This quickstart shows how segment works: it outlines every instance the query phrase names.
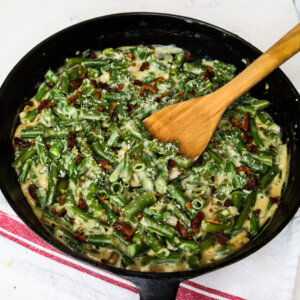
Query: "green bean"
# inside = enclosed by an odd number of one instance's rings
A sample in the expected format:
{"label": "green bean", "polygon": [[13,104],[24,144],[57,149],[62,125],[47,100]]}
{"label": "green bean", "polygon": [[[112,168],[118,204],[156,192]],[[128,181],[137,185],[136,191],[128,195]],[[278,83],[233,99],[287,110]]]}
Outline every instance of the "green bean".
{"label": "green bean", "polygon": [[122,192],[124,188],[122,184],[118,182],[115,182],[111,184],[111,191],[116,194],[122,193]]}
{"label": "green bean", "polygon": [[118,128],[116,124],[113,124],[108,130],[108,131],[110,134],[110,136],[107,142],[107,146],[110,147],[111,147],[115,144],[116,144],[117,141],[120,135],[119,129]]}
{"label": "green bean", "polygon": [[132,168],[129,157],[129,153],[127,152],[125,152],[123,162],[123,166],[120,172],[120,177],[123,181],[125,183],[129,183],[130,180],[132,175]]}
{"label": "green bean", "polygon": [[167,257],[163,258],[159,258],[150,256],[143,256],[141,262],[142,266],[145,266],[149,264],[173,264],[178,265],[181,263],[183,256],[181,253],[172,253]]}
{"label": "green bean", "polygon": [[254,158],[260,161],[264,164],[269,167],[272,167],[273,165],[273,156],[272,154],[260,153],[252,153],[247,155],[249,155],[249,156]]}
{"label": "green bean", "polygon": [[143,226],[156,233],[159,235],[169,238],[172,238],[175,233],[176,233],[174,228],[168,225],[162,224],[147,216],[144,216],[141,221],[141,223]]}
{"label": "green bean", "polygon": [[42,99],[50,89],[44,82],[43,84],[41,84],[39,88],[37,93],[34,98],[38,101],[42,100]]}
{"label": "green bean", "polygon": [[49,153],[43,140],[39,135],[35,140],[35,145],[40,161],[42,165],[46,166],[48,164],[49,160]]}
{"label": "green bean", "polygon": [[131,218],[139,212],[146,208],[154,203],[155,203],[156,199],[154,195],[148,192],[142,194],[141,195],[130,202],[124,207],[123,212],[128,218]]}
{"label": "green bean", "polygon": [[45,77],[44,75],[45,79],[49,81],[49,82],[56,83],[58,82],[58,77],[50,68],[45,75]]}
{"label": "green bean", "polygon": [[254,109],[258,110],[262,110],[264,109],[270,105],[270,102],[266,100],[258,100],[252,103],[252,107],[254,107]]}
{"label": "green bean", "polygon": [[241,191],[235,191],[231,193],[232,200],[232,204],[233,202],[234,206],[238,208],[239,211],[242,207],[244,199],[243,194]]}
{"label": "green bean", "polygon": [[266,112],[260,111],[257,114],[257,115],[259,119],[262,123],[268,125],[266,126],[270,126],[274,124],[273,120],[272,119]]}
{"label": "green bean", "polygon": [[68,130],[64,128],[55,127],[53,128],[45,128],[44,132],[43,137],[48,138],[63,138],[68,137],[69,133],[69,131]]}
{"label": "green bean", "polygon": [[112,183],[116,182],[120,177],[121,169],[122,171],[123,167],[124,161],[122,160],[117,166],[114,170],[112,174],[110,175],[109,180]]}
{"label": "green bean", "polygon": [[[106,211],[105,212],[105,207],[102,205],[100,203],[93,194],[92,192],[89,192],[86,197],[86,201],[88,205],[90,211],[94,217],[97,217],[105,215]],[[112,220],[111,215],[110,213],[110,221]],[[108,216],[107,217],[108,219]]]}
{"label": "green bean", "polygon": [[123,268],[125,268],[131,265],[134,265],[135,263],[130,257],[124,254],[123,253],[121,260],[121,264]]}
{"label": "green bean", "polygon": [[174,63],[176,66],[180,66],[182,65],[184,61],[185,55],[183,52],[180,52],[175,55]]}
{"label": "green bean", "polygon": [[56,159],[58,159],[59,158],[64,147],[64,146],[61,142],[57,141],[59,142],[54,142],[50,149],[49,150],[50,154]]}
{"label": "green bean", "polygon": [[257,130],[255,120],[252,118],[250,118],[250,131],[252,136],[254,140],[254,142],[259,148],[263,148],[264,146],[264,145],[259,136]]}
{"label": "green bean", "polygon": [[236,172],[236,169],[233,163],[229,161],[226,164],[226,171],[230,173],[231,173],[232,177],[232,181],[234,188],[241,188],[241,183],[239,178]]}
{"label": "green bean", "polygon": [[27,160],[33,157],[37,152],[35,148],[33,147],[29,147],[14,161],[13,166],[13,167],[18,169],[22,167],[22,166],[26,161]]}
{"label": "green bean", "polygon": [[207,149],[206,152],[214,159],[217,164],[222,165],[223,163],[223,161],[221,157],[216,153],[212,150],[211,149]]}
{"label": "green bean", "polygon": [[135,123],[139,130],[146,139],[150,139],[152,138],[151,135],[147,129],[144,124],[141,120],[142,119],[136,118],[133,119]]}
{"label": "green bean", "polygon": [[181,156],[176,156],[171,158],[176,162],[178,167],[181,168],[189,168],[192,164],[194,161],[193,159]]}
{"label": "green bean", "polygon": [[86,238],[86,242],[97,246],[103,247],[114,248],[114,240],[113,236],[105,235],[87,235]]}
{"label": "green bean", "polygon": [[234,137],[234,142],[237,149],[240,153],[245,150],[246,150],[246,146],[241,138],[241,134],[240,130],[236,127],[232,127],[232,129],[231,129],[233,133],[235,138]]}
{"label": "green bean", "polygon": [[130,244],[127,248],[127,250],[128,254],[132,257],[136,256],[149,250],[149,249],[148,245],[144,244]]}
{"label": "green bean", "polygon": [[198,247],[198,243],[192,240],[188,240],[179,238],[175,238],[174,240],[179,249],[190,253],[194,253],[197,249]]}
{"label": "green bean", "polygon": [[110,101],[125,102],[129,102],[127,101],[131,100],[131,94],[130,94],[126,92],[122,92],[118,93],[110,92],[103,91],[102,94],[102,99]]}
{"label": "green bean", "polygon": [[55,234],[63,239],[66,243],[71,249],[73,251],[77,253],[80,253],[82,250],[82,243],[76,239],[70,231],[62,227],[56,227],[55,230]]}
{"label": "green bean", "polygon": [[147,175],[145,171],[140,171],[136,173],[138,174],[137,175],[139,182],[143,187],[146,191],[150,192],[154,192],[154,185],[153,180],[149,177]]}
{"label": "green bean", "polygon": [[21,119],[26,120],[28,120],[26,121],[31,122],[35,120],[37,116],[37,109],[34,109],[29,112],[27,112],[26,116],[25,116]]}
{"label": "green bean", "polygon": [[253,236],[257,234],[259,229],[259,223],[258,218],[254,215],[252,215],[250,221],[250,229],[249,231],[251,236]]}
{"label": "green bean", "polygon": [[248,217],[250,213],[252,208],[254,205],[256,201],[257,192],[256,191],[252,191],[248,194],[245,205],[241,213],[238,217],[235,223],[234,227],[235,231],[237,229],[243,228],[242,227]]}
{"label": "green bean", "polygon": [[201,241],[198,247],[199,250],[202,251],[203,251],[215,245],[215,240],[208,232],[203,239]]}
{"label": "green bean", "polygon": [[124,197],[123,195],[110,195],[109,199],[112,204],[121,209],[125,206],[126,206],[127,202]]}
{"label": "green bean", "polygon": [[67,71],[63,71],[62,76],[61,74],[61,78],[60,87],[62,92],[66,94],[68,94],[69,90],[69,75]]}
{"label": "green bean", "polygon": [[269,169],[267,173],[261,178],[260,183],[260,187],[263,189],[265,189],[272,181],[278,173],[279,172],[278,167],[279,166],[275,165],[273,167]]}
{"label": "green bean", "polygon": [[155,235],[155,234],[149,232],[149,233],[146,234],[146,242],[148,245],[154,252],[157,257],[162,258],[167,257],[170,253],[170,252],[163,244]]}
{"label": "green bean", "polygon": [[46,202],[47,205],[51,205],[54,201],[56,195],[56,191],[58,175],[58,171],[57,166],[55,163],[51,163],[50,167],[48,183],[48,187],[47,191]]}
{"label": "green bean", "polygon": [[44,134],[44,128],[38,128],[28,127],[26,128],[21,130],[21,138],[35,138],[39,136],[43,136]]}
{"label": "green bean", "polygon": [[18,179],[20,183],[24,183],[26,181],[27,177],[32,165],[32,161],[31,159],[27,159],[23,165],[22,168],[21,173]]}
{"label": "green bean", "polygon": [[131,121],[126,122],[122,128],[121,130],[123,131],[122,134],[126,133],[130,136],[138,140],[143,140],[143,136],[140,131],[139,129],[133,120],[129,120]]}
{"label": "green bean", "polygon": [[167,167],[162,167],[158,170],[158,174],[156,179],[154,183],[155,188],[157,192],[161,194],[165,194],[166,193],[166,189],[168,181],[168,177],[169,175]]}
{"label": "green bean", "polygon": [[103,158],[112,164],[115,162],[115,157],[114,157],[109,153],[102,148],[100,143],[98,142],[94,142],[91,146],[92,151],[97,155]]}
{"label": "green bean", "polygon": [[156,140],[153,140],[149,142],[149,148],[151,152],[155,152],[160,154],[163,155],[175,155],[179,152],[179,148],[175,145],[172,143],[161,143]]}
{"label": "green bean", "polygon": [[111,226],[116,222],[118,218],[117,217],[111,208],[104,202],[100,201],[100,204],[104,209],[106,215],[108,225]]}
{"label": "green bean", "polygon": [[188,264],[191,269],[195,269],[200,267],[201,266],[200,263],[199,259],[197,255],[193,255],[189,257],[188,260]]}
{"label": "green bean", "polygon": [[186,210],[185,205],[189,200],[187,198],[180,189],[173,185],[168,185],[166,191],[167,189],[167,195],[171,198],[177,201],[181,207],[182,209]]}
{"label": "green bean", "polygon": [[221,231],[230,230],[232,227],[232,223],[229,221],[226,222],[218,224],[207,222],[202,222],[202,227],[203,231],[204,231],[208,233],[221,232]]}
{"label": "green bean", "polygon": [[89,213],[85,212],[79,208],[75,206],[71,206],[67,209],[70,210],[73,215],[79,218],[84,222],[88,224],[89,224],[94,227],[107,228],[107,225],[105,225],[100,222],[96,219],[91,216],[90,215]]}
{"label": "green bean", "polygon": [[250,155],[244,155],[241,160],[242,164],[243,164],[249,167],[253,170],[259,172],[263,174],[267,172],[268,171],[268,167],[260,162],[260,161],[254,158],[249,156]]}
{"label": "green bean", "polygon": [[252,116],[250,117],[255,117],[256,113],[256,110],[250,106],[248,105],[242,105],[244,106],[238,105],[237,108],[238,111],[243,114],[249,113]]}

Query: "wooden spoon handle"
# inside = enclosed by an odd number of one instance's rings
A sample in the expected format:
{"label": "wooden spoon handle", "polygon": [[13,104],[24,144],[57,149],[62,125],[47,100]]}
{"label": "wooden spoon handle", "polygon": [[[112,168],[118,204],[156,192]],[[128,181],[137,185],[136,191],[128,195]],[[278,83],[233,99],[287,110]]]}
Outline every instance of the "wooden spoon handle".
{"label": "wooden spoon handle", "polygon": [[216,91],[216,95],[219,100],[218,105],[224,109],[235,100],[246,92],[289,58],[300,50],[300,23],[299,23],[285,35],[276,43],[264,53],[260,56],[230,82],[218,90]]}

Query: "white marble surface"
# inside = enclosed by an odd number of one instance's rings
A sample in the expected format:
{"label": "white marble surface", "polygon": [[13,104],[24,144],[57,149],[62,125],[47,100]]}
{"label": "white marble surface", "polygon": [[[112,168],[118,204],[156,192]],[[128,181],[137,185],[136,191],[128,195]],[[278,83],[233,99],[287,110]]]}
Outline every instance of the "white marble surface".
{"label": "white marble surface", "polygon": [[[170,13],[184,15],[203,20],[224,28],[239,35],[253,44],[260,49],[264,50],[297,23],[297,16],[292,0],[167,0],[152,0],[148,1],[128,0],[69,0],[61,1],[57,0],[47,1],[29,0],[25,1],[17,0],[0,0],[0,85],[16,63],[20,59],[33,47],[48,36],[70,25],[90,18],[113,13],[139,11],[146,11]],[[33,295],[24,287],[13,291],[11,284],[5,276],[5,272],[0,271],[0,279],[1,299],[43,299],[42,295]],[[300,60],[300,53],[281,66],[283,70],[300,92],[300,78],[299,74]],[[298,277],[296,281],[293,300],[300,299],[300,267],[298,267]],[[6,201],[0,193],[0,207],[7,206]],[[295,0],[300,9],[299,0]]]}

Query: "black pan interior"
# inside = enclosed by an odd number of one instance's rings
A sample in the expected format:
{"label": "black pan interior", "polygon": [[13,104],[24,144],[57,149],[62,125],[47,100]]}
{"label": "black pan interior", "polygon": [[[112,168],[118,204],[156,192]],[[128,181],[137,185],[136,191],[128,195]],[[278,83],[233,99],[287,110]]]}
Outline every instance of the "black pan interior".
{"label": "black pan interior", "polygon": [[[136,283],[140,288],[144,289],[141,293],[149,298],[160,299],[156,293],[158,290],[163,300],[175,294],[174,288],[182,280],[203,274],[232,263],[256,251],[278,234],[294,215],[299,205],[300,186],[299,182],[300,172],[299,138],[300,100],[299,95],[287,78],[279,69],[275,71],[251,91],[253,95],[263,99],[269,99],[272,103],[270,110],[276,121],[283,129],[283,138],[288,144],[289,153],[291,162],[289,179],[283,193],[279,207],[274,217],[265,228],[255,239],[233,255],[222,261],[198,270],[173,273],[142,273],[123,270],[103,265],[89,260],[71,251],[54,239],[44,230],[31,210],[20,189],[15,172],[11,166],[13,159],[13,149],[11,145],[12,136],[18,122],[17,113],[24,107],[24,100],[28,99],[35,94],[35,87],[42,79],[48,68],[55,69],[62,65],[66,57],[74,56],[76,51],[83,51],[87,49],[95,50],[111,47],[142,44],[146,45],[155,44],[167,45],[172,44],[190,50],[195,57],[205,57],[217,59],[236,65],[239,71],[245,67],[242,58],[251,63],[261,52],[248,43],[233,34],[206,23],[188,18],[170,15],[147,13],[131,13],[114,15],[93,19],[70,27],[46,39],[26,55],[11,72],[1,87],[0,95],[0,186],[6,198],[15,211],[32,230],[45,240],[60,250],[76,258],[128,278]],[[270,89],[264,89],[267,82]]]}

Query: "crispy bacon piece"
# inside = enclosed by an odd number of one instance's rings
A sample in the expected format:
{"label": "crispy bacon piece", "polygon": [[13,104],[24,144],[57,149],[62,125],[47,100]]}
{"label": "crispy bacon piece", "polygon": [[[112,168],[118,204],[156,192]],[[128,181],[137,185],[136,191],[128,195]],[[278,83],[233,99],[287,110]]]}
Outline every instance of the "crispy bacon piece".
{"label": "crispy bacon piece", "polygon": [[155,50],[155,47],[152,45],[148,45],[147,47],[152,50]]}
{"label": "crispy bacon piece", "polygon": [[179,98],[184,96],[185,92],[184,94],[184,91],[179,91],[179,93],[175,96]]}
{"label": "crispy bacon piece", "polygon": [[177,220],[176,229],[183,238],[189,240],[193,240],[193,237],[192,236],[185,228],[181,223],[182,222],[178,221]]}
{"label": "crispy bacon piece", "polygon": [[169,159],[168,162],[168,167],[167,165],[168,169],[171,169],[177,167],[177,162],[175,160],[171,159]]}
{"label": "crispy bacon piece", "polygon": [[99,81],[97,85],[98,87],[99,88],[103,90],[105,90],[109,92],[119,93],[119,90],[118,89],[110,88],[109,85],[100,81]]}
{"label": "crispy bacon piece", "polygon": [[140,94],[141,96],[144,95],[145,91],[150,91],[154,94],[158,93],[157,92],[157,88],[153,85],[147,84],[142,84]]}
{"label": "crispy bacon piece", "polygon": [[240,123],[238,122],[239,121],[234,118],[232,116],[230,119],[231,124],[234,126],[239,128],[240,127]]}
{"label": "crispy bacon piece", "polygon": [[78,239],[78,240],[82,242],[86,242],[86,235],[85,237],[82,230],[78,231],[80,232],[74,234],[74,237]]}
{"label": "crispy bacon piece", "polygon": [[269,201],[273,204],[277,204],[279,201],[279,196],[275,196],[277,197],[269,197]]}
{"label": "crispy bacon piece", "polygon": [[28,188],[29,193],[32,198],[37,201],[38,199],[38,197],[36,193],[37,188],[35,184],[30,184]]}
{"label": "crispy bacon piece", "polygon": [[184,206],[189,210],[192,208],[192,204],[189,200],[188,202],[186,202]]}
{"label": "crispy bacon piece", "polygon": [[270,145],[269,148],[270,151],[275,152],[276,152],[276,148],[272,145]]}
{"label": "crispy bacon piece", "polygon": [[249,130],[249,121],[250,117],[249,113],[248,113],[244,115],[244,118],[242,124],[240,126],[241,130],[245,131],[243,132],[248,132]]}
{"label": "crispy bacon piece", "polygon": [[82,78],[78,78],[74,80],[73,79],[70,83],[70,86],[75,90],[79,88],[82,82]]}
{"label": "crispy bacon piece", "polygon": [[185,53],[185,60],[188,61],[193,61],[194,60],[192,55],[189,51]]}
{"label": "crispy bacon piece", "polygon": [[73,95],[72,95],[68,98],[67,102],[69,103],[67,104],[70,104],[77,99],[77,95],[75,94]]}
{"label": "crispy bacon piece", "polygon": [[112,167],[107,160],[100,160],[99,163],[100,164],[102,169],[104,170],[108,170],[112,168]]}
{"label": "crispy bacon piece", "polygon": [[256,145],[252,144],[248,146],[247,147],[247,151],[254,153],[257,153],[258,151],[258,147]]}
{"label": "crispy bacon piece", "polygon": [[133,105],[129,103],[127,105],[129,109],[129,114],[132,114],[135,110],[136,105],[137,104]]}
{"label": "crispy bacon piece", "polygon": [[222,232],[214,232],[216,233],[212,233],[212,237],[219,243],[222,245],[224,245],[229,239],[229,237],[224,234],[226,233]]}
{"label": "crispy bacon piece", "polygon": [[85,201],[82,197],[80,197],[78,202],[77,205],[80,209],[87,210],[88,208],[88,207]]}
{"label": "crispy bacon piece", "polygon": [[229,207],[233,205],[230,199],[226,199],[224,203],[224,207]]}
{"label": "crispy bacon piece", "polygon": [[208,222],[214,224],[220,224],[220,221],[218,220],[208,218],[208,219],[205,220]]}
{"label": "crispy bacon piece", "polygon": [[64,208],[58,212],[59,211],[55,211],[57,210],[53,207],[51,210],[52,214],[53,214],[58,217],[63,217],[65,216],[67,212],[65,208]]}
{"label": "crispy bacon piece", "polygon": [[165,79],[161,76],[157,77],[154,81],[156,83],[162,80],[163,80]]}
{"label": "crispy bacon piece", "polygon": [[98,104],[97,106],[97,110],[101,112],[103,111],[103,107]]}
{"label": "crispy bacon piece", "polygon": [[14,140],[14,147],[17,148],[26,148],[30,146],[31,144],[31,142],[29,141],[22,140],[21,138],[15,137]]}
{"label": "crispy bacon piece", "polygon": [[25,103],[23,103],[27,106],[31,106],[29,107],[33,106],[33,102],[31,100],[29,101],[25,101]]}
{"label": "crispy bacon piece", "polygon": [[256,209],[258,210],[254,210],[252,213],[258,220],[259,215],[261,211],[260,209]]}
{"label": "crispy bacon piece", "polygon": [[255,174],[251,173],[249,176],[249,180],[248,181],[244,187],[244,189],[249,190],[257,190],[258,188],[258,182],[257,178]]}
{"label": "crispy bacon piece", "polygon": [[118,221],[114,223],[113,228],[129,237],[133,235],[134,233],[134,229],[127,224],[122,222],[118,222]]}
{"label": "crispy bacon piece", "polygon": [[124,87],[124,84],[120,83],[121,84],[117,84],[117,87],[120,92]]}
{"label": "crispy bacon piece", "polygon": [[74,224],[75,220],[75,219],[70,217],[69,220],[72,225]]}
{"label": "crispy bacon piece", "polygon": [[252,173],[249,167],[243,166],[238,167],[236,168],[236,172],[240,172],[243,171],[247,173],[249,175]]}
{"label": "crispy bacon piece", "polygon": [[143,82],[139,80],[134,80],[133,84],[136,85],[142,86],[143,84]]}
{"label": "crispy bacon piece", "polygon": [[80,153],[78,153],[78,154],[75,161],[77,165],[78,164],[79,164],[83,158],[83,155]]}
{"label": "crispy bacon piece", "polygon": [[66,197],[66,193],[62,194],[59,198],[59,204],[62,205],[64,204],[64,200]]}
{"label": "crispy bacon piece", "polygon": [[213,183],[215,180],[215,176],[211,176],[210,179]]}
{"label": "crispy bacon piece", "polygon": [[46,83],[45,81],[45,85],[50,88],[53,88],[55,84],[53,82],[47,81]]}
{"label": "crispy bacon piece", "polygon": [[76,134],[74,132],[70,132],[68,136],[68,142],[67,140],[68,147],[68,151],[71,151],[73,148],[75,144],[76,140]]}
{"label": "crispy bacon piece", "polygon": [[109,113],[110,117],[111,120],[113,116],[114,115],[114,111],[116,110],[112,109],[111,109]]}
{"label": "crispy bacon piece", "polygon": [[43,109],[47,109],[52,107],[56,104],[49,102],[51,101],[45,100],[41,100],[37,109],[37,112],[40,113]]}
{"label": "crispy bacon piece", "polygon": [[149,68],[149,64],[147,62],[143,62],[141,66],[140,67],[140,71],[148,70]]}
{"label": "crispy bacon piece", "polygon": [[89,55],[91,59],[96,59],[97,57],[97,56],[94,52],[90,52],[90,55]]}
{"label": "crispy bacon piece", "polygon": [[98,200],[100,201],[104,201],[106,199],[106,195],[103,195],[99,197]]}
{"label": "crispy bacon piece", "polygon": [[205,216],[203,212],[198,212],[195,217],[191,220],[191,228],[193,232],[198,233],[200,232],[200,228],[199,228],[201,223]]}

